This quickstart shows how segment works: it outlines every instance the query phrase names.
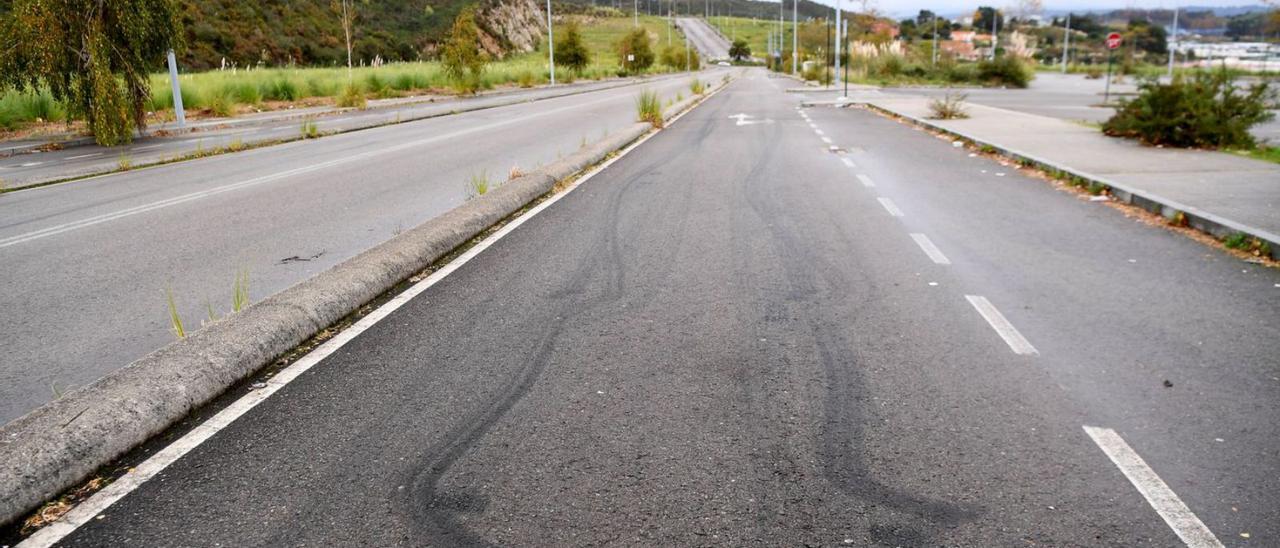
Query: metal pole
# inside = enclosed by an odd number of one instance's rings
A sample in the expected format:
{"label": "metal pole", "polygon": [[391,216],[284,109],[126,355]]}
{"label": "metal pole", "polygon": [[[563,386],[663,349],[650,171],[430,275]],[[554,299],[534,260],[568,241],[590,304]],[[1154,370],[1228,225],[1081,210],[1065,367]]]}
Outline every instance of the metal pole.
{"label": "metal pole", "polygon": [[799,62],[798,55],[798,0],[792,0],[793,4],[793,52],[792,61],[793,59],[792,72],[793,75],[798,74],[798,66]]}
{"label": "metal pole", "polygon": [[638,0],[633,0],[633,11],[634,25],[637,29],[639,27],[638,22]]}
{"label": "metal pole", "polygon": [[[844,83],[844,90],[841,98],[845,100],[848,96],[848,67],[849,63],[844,63],[844,73],[843,77]],[[847,29],[848,21],[844,19],[841,37],[841,41],[845,43],[845,50],[847,53]]]}
{"label": "metal pole", "polygon": [[842,39],[840,35],[842,25],[841,5],[840,0],[836,0],[836,19],[835,23],[837,37],[836,35],[834,54],[835,77],[840,77],[841,61],[840,57],[841,51],[841,45]]}
{"label": "metal pole", "polygon": [[1071,14],[1069,11],[1066,17],[1066,27],[1064,31],[1064,44],[1062,62],[1062,73],[1066,74],[1068,70],[1070,42],[1070,30]]}
{"label": "metal pole", "polygon": [[938,21],[936,13],[933,16],[932,50],[932,65],[936,67],[938,54],[937,50],[938,42]]}
{"label": "metal pole", "polygon": [[554,47],[554,41],[551,6],[551,0],[547,0],[548,43],[550,72],[550,85],[555,86],[555,81]]}
{"label": "metal pole", "polygon": [[1104,106],[1109,103],[1109,89],[1111,81],[1112,68],[1114,56],[1114,50],[1109,49],[1108,64],[1107,76],[1104,94]]}
{"label": "metal pole", "polygon": [[173,101],[177,123],[179,128],[185,128],[185,112],[182,100],[180,85],[178,78],[177,66],[174,52],[172,49],[167,52],[167,57],[171,82]]}
{"label": "metal pole", "polygon": [[997,25],[998,19],[998,11],[993,7],[991,8],[992,18],[992,46],[991,59],[995,61],[998,45],[998,29]]}
{"label": "metal pole", "polygon": [[[1168,78],[1172,81],[1174,72],[1175,52],[1175,47],[1171,43],[1169,46]],[[1172,37],[1175,43],[1177,42],[1179,8],[1175,6],[1173,24]]]}

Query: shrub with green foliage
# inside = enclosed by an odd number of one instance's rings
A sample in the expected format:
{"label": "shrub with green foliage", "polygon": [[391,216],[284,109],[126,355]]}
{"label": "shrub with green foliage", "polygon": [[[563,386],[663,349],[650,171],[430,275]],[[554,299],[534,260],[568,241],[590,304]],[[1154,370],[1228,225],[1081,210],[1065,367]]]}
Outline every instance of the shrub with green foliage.
{"label": "shrub with green foliage", "polygon": [[1007,87],[1026,88],[1034,77],[1034,70],[1020,59],[1011,55],[999,56],[994,60],[984,60],[978,63],[977,72],[977,78],[989,85],[1002,85]]}
{"label": "shrub with green foliage", "polygon": [[460,12],[455,21],[448,40],[443,48],[442,61],[447,74],[457,90],[462,93],[474,93],[482,86],[481,78],[488,56],[479,49],[479,29],[475,19],[475,9],[469,7]]}
{"label": "shrub with green foliage", "polygon": [[739,39],[733,42],[729,50],[730,57],[735,61],[743,61],[751,56],[751,49],[745,40]]}
{"label": "shrub with green foliage", "polygon": [[555,61],[557,65],[563,66],[575,71],[579,71],[587,66],[590,62],[590,53],[583,40],[577,22],[571,20],[557,37],[555,45]]}
{"label": "shrub with green foliage", "polygon": [[648,32],[643,29],[638,29],[622,37],[618,44],[618,54],[619,64],[625,72],[632,74],[642,72],[654,64],[655,56],[650,46],[650,38]]}
{"label": "shrub with green foliage", "polygon": [[689,70],[690,65],[696,67],[700,65],[700,60],[696,51],[691,48],[687,50],[684,45],[679,45],[674,44],[666,46],[662,51],[661,58],[662,64],[676,70],[682,71]]}
{"label": "shrub with green foliage", "polygon": [[83,115],[98,144],[113,145],[130,142],[133,128],[145,127],[146,106],[150,98],[149,73],[160,69],[167,51],[181,46],[180,4],[175,0],[115,0],[107,2],[86,2],[78,0],[12,0],[0,22],[0,43],[6,46],[0,57],[0,84],[28,90],[48,89],[51,94],[77,114]]}
{"label": "shrub with green foliage", "polygon": [[1252,126],[1275,117],[1268,109],[1268,101],[1272,98],[1273,90],[1266,82],[1254,84],[1246,90],[1239,87],[1229,74],[1215,71],[1195,74],[1192,78],[1178,76],[1168,85],[1152,80],[1140,83],[1138,97],[1122,102],[1116,114],[1102,126],[1107,135],[1135,138],[1149,144],[1182,147],[1233,148],[1255,148],[1256,142],[1249,130]]}

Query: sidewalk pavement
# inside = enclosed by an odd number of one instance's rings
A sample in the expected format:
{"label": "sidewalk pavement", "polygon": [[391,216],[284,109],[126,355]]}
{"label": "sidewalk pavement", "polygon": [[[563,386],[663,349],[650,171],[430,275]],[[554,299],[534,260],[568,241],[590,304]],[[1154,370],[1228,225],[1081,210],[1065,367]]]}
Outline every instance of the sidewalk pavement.
{"label": "sidewalk pavement", "polygon": [[1190,217],[1193,226],[1221,238],[1239,232],[1270,242],[1275,256],[1280,253],[1280,165],[1221,152],[1149,147],[1130,140],[1108,137],[1096,129],[1063,120],[968,103],[969,118],[960,120],[929,120],[928,98],[871,93],[852,95],[849,101],[865,104],[911,120],[917,124],[934,127],[981,144],[991,145],[1005,154],[1026,159],[1112,187],[1117,197],[1168,215],[1180,210]]}

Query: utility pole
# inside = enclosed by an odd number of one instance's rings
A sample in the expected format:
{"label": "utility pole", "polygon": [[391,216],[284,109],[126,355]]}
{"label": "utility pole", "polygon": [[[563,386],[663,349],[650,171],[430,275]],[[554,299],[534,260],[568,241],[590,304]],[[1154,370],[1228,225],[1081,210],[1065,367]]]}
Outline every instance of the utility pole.
{"label": "utility pole", "polygon": [[936,66],[937,62],[938,52],[938,19],[936,13],[933,16],[932,48],[932,65]]}
{"label": "utility pole", "polygon": [[992,43],[991,60],[995,61],[998,45],[998,26],[997,26],[999,14],[997,8],[991,7],[992,19]]}
{"label": "utility pole", "polygon": [[836,0],[836,19],[835,23],[837,36],[835,42],[834,58],[835,68],[835,76],[840,78],[841,61],[840,57],[841,53],[841,47],[842,37],[840,36],[842,28],[842,22],[841,5],[840,0]]}
{"label": "utility pole", "polygon": [[175,54],[171,48],[167,54],[167,58],[171,83],[173,102],[178,128],[186,128],[185,113],[179,82]]}
{"label": "utility pole", "polygon": [[[844,90],[840,99],[848,99],[848,63],[844,63],[844,73],[843,77],[844,85]],[[843,21],[843,26],[841,34],[841,41],[846,42],[848,37],[847,32],[848,21],[847,19]],[[847,41],[845,50],[847,51]]]}
{"label": "utility pole", "polygon": [[633,13],[634,25],[637,29],[639,27],[638,22],[638,0],[633,0]]}
{"label": "utility pole", "polygon": [[1069,11],[1066,17],[1066,27],[1064,31],[1064,44],[1062,62],[1062,73],[1066,74],[1068,70],[1070,45],[1070,37],[1071,33],[1070,29],[1071,19],[1071,14]]}
{"label": "utility pole", "polygon": [[792,58],[793,62],[792,67],[792,75],[798,74],[798,68],[799,64],[798,53],[798,0],[792,0],[793,4],[793,54]]}
{"label": "utility pole", "polygon": [[[1175,48],[1173,44],[1170,44],[1168,48],[1169,50],[1168,73],[1168,78],[1172,81],[1174,72],[1175,54]],[[1177,42],[1179,9],[1175,4],[1172,32],[1172,37],[1175,43]]]}
{"label": "utility pole", "polygon": [[672,27],[674,26],[674,22],[672,14],[672,10],[674,2],[673,0],[668,3],[668,15],[667,38],[668,46],[670,46],[672,42]]}
{"label": "utility pole", "polygon": [[555,86],[555,81],[554,47],[554,41],[551,6],[551,0],[547,0],[548,43],[550,72],[550,85]]}

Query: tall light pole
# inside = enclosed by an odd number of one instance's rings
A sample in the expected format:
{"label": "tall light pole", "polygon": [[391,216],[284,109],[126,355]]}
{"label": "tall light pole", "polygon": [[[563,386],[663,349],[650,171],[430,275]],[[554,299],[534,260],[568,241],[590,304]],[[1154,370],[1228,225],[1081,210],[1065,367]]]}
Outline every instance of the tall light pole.
{"label": "tall light pole", "polygon": [[841,5],[840,0],[836,0],[836,35],[834,51],[835,76],[839,78],[841,74],[841,44],[842,40],[841,36],[842,26],[842,22]]}
{"label": "tall light pole", "polygon": [[1064,44],[1062,62],[1062,73],[1066,74],[1068,70],[1070,43],[1070,34],[1071,14],[1069,11],[1066,17],[1064,36]]}
{"label": "tall light pole", "polygon": [[792,67],[792,74],[794,75],[798,73],[798,1],[800,0],[792,0],[793,4],[793,54],[792,58],[793,62]]}
{"label": "tall light pole", "polygon": [[996,8],[992,7],[991,9],[992,17],[992,43],[991,60],[995,60],[998,46],[998,12]]}
{"label": "tall light pole", "polygon": [[932,17],[933,21],[932,44],[932,65],[936,66],[937,62],[938,52],[938,19],[935,12]]}
{"label": "tall light pole", "polygon": [[[1175,49],[1172,43],[1169,47],[1168,76],[1171,81],[1173,77],[1175,57]],[[1177,42],[1179,8],[1175,5],[1172,32],[1172,37],[1175,43]]]}
{"label": "tall light pole", "polygon": [[555,81],[554,47],[554,41],[551,6],[551,0],[547,0],[548,43],[550,74],[550,85],[555,86]]}
{"label": "tall light pole", "polygon": [[633,0],[633,11],[634,25],[637,29],[639,27],[638,22],[638,0]]}

